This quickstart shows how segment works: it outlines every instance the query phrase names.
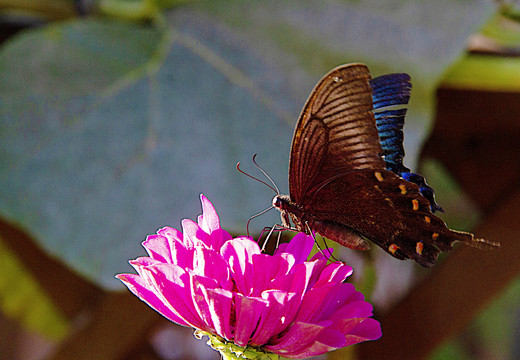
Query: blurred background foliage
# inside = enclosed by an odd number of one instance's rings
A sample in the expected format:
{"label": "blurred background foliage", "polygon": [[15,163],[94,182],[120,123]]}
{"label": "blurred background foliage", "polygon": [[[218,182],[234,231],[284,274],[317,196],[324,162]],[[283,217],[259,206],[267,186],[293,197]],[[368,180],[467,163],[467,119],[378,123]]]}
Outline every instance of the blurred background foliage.
{"label": "blurred background foliage", "polygon": [[[0,0],[0,22],[3,42],[0,48],[0,218],[10,226],[24,232],[48,255],[102,291],[122,290],[113,275],[130,270],[126,260],[144,254],[138,243],[164,225],[179,226],[180,219],[200,214],[199,193],[204,193],[215,204],[224,227],[236,234],[244,233],[247,218],[270,205],[271,191],[237,173],[235,165],[239,160],[246,171],[256,173],[250,161],[253,154],[286,194],[289,150],[293,128],[304,101],[319,78],[336,65],[351,62],[365,62],[375,76],[393,72],[407,72],[412,76],[413,90],[405,131],[406,165],[416,169],[423,139],[428,135],[434,113],[436,88],[441,84],[456,88],[519,91],[520,63],[517,57],[520,33],[514,4],[475,0],[443,1],[269,1],[105,0],[93,1],[53,0]],[[36,360],[66,336],[73,327],[10,246],[4,235],[0,240],[0,303],[6,330],[21,326],[41,340],[30,343]],[[520,356],[514,335],[519,311],[520,287],[518,281],[459,336],[433,354],[432,359],[506,359]],[[414,264],[380,257],[376,249],[370,258],[344,250],[345,261],[358,262],[356,282],[373,296],[376,307],[389,308],[425,273]],[[471,229],[481,218],[477,207],[439,162],[426,159],[421,165],[446,212],[444,217],[453,229]],[[155,336],[153,342],[166,359],[187,355],[164,344],[183,344],[185,340],[174,334]],[[278,221],[274,211],[252,223],[253,233]],[[8,337],[0,345],[22,359],[17,347],[27,346]],[[486,49],[486,55],[464,52],[470,48]],[[193,358],[210,358],[215,354],[202,352]],[[489,52],[497,52],[507,56],[489,56]]]}

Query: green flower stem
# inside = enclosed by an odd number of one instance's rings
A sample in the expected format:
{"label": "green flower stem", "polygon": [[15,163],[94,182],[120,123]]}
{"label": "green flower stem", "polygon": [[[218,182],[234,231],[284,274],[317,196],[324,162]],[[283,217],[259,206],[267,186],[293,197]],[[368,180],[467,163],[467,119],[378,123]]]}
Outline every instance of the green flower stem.
{"label": "green flower stem", "polygon": [[269,353],[259,349],[251,347],[242,347],[219,337],[219,336],[204,332],[199,330],[195,330],[194,335],[197,339],[201,339],[204,335],[209,337],[207,344],[217,351],[219,351],[223,359],[228,360],[279,360],[279,356],[277,354]]}

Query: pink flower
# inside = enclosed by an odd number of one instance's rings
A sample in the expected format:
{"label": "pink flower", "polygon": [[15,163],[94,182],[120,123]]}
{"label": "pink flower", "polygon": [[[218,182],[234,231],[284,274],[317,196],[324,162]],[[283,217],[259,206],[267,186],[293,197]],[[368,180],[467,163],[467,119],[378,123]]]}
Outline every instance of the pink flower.
{"label": "pink flower", "polygon": [[143,244],[149,256],[130,261],[138,274],[122,274],[116,275],[133,293],[166,318],[178,324],[195,328],[209,335],[217,336],[220,342],[231,343],[247,349],[255,348],[290,358],[304,358],[365,341],[378,339],[381,335],[380,324],[372,318],[372,306],[364,300],[364,296],[355,290],[353,284],[343,282],[352,272],[352,268],[341,262],[327,264],[327,260],[320,252],[307,261],[314,243],[313,237],[299,232],[289,243],[280,245],[274,255],[262,254],[258,244],[249,237],[234,238],[220,227],[220,221],[214,208],[208,199],[201,195],[203,214],[199,216],[197,222],[185,219],[182,223],[183,232],[169,227],[162,228],[154,235],[149,235]]}

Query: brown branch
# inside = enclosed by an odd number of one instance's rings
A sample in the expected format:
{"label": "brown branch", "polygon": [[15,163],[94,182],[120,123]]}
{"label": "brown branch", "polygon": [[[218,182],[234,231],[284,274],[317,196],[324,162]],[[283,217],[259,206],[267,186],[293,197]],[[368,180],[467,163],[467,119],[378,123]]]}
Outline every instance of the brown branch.
{"label": "brown branch", "polygon": [[7,245],[16,255],[26,268],[37,281],[54,303],[65,316],[70,319],[75,318],[78,314],[86,309],[95,307],[98,301],[104,296],[104,292],[98,287],[72,271],[65,265],[58,260],[49,256],[46,252],[41,249],[36,243],[27,233],[0,219],[0,235]]}
{"label": "brown branch", "polygon": [[[150,330],[161,322],[166,320],[129,292],[125,291],[121,293],[111,293],[106,296],[91,317],[87,326],[72,335],[64,341],[52,356],[47,360],[66,360],[70,359],[81,360],[106,360],[123,359],[132,354],[128,352],[139,352],[135,349],[146,349]],[[147,358],[151,358],[152,354],[148,353]]]}

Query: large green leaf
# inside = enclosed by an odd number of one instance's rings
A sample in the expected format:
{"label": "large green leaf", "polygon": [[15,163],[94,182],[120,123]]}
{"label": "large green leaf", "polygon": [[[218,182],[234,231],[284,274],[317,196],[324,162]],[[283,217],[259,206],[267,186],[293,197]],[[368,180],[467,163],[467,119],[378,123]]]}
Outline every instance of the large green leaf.
{"label": "large green leaf", "polygon": [[[127,269],[126,260],[140,255],[139,243],[146,235],[167,224],[177,226],[182,218],[200,214],[199,193],[205,193],[217,206],[227,229],[243,233],[248,216],[269,204],[272,193],[236,172],[235,165],[238,160],[248,161],[255,151],[275,179],[286,179],[285,171],[294,115],[283,119],[281,102],[284,85],[271,69],[257,65],[260,61],[236,48],[229,37],[215,38],[210,49],[186,31],[158,32],[113,23],[75,22],[27,34],[6,48],[0,56],[2,72],[2,159],[2,185],[0,191],[2,214],[9,220],[20,225],[41,241],[46,249],[68,262],[72,267],[110,287],[117,284],[112,275]],[[226,53],[245,69],[254,68],[258,77],[271,73],[269,96],[260,85],[253,87],[254,75],[245,76],[242,71],[220,57],[216,50]]]}
{"label": "large green leaf", "polygon": [[[313,84],[331,67],[345,62],[364,61],[372,67],[376,75],[390,71],[410,71],[415,78],[416,98],[431,94],[434,79],[462,47],[463,40],[487,12],[483,2],[441,2],[436,6],[423,1],[418,5],[394,1],[394,7],[368,2],[297,1],[233,2],[204,2],[177,10],[167,17],[162,28],[146,27],[122,23],[84,20],[49,26],[20,35],[0,50],[0,180],[0,215],[28,231],[51,253],[68,263],[71,267],[108,288],[117,287],[114,273],[129,270],[126,261],[143,253],[138,244],[146,235],[167,224],[177,226],[183,217],[195,218],[200,212],[198,193],[204,193],[215,203],[226,229],[243,234],[248,217],[269,205],[273,193],[265,187],[237,173],[234,167],[238,160],[254,172],[249,161],[253,153],[258,153],[260,164],[286,189],[287,164],[292,130],[300,109]],[[255,231],[276,221],[277,215],[273,212],[252,225]],[[412,126],[407,136],[416,150],[422,128]],[[429,101],[423,99],[425,106],[416,100],[415,118],[426,117]]]}

